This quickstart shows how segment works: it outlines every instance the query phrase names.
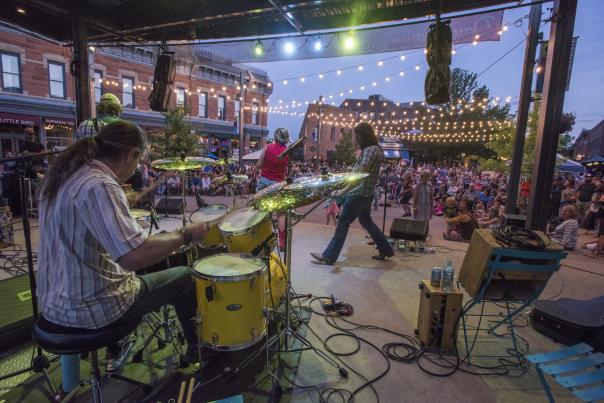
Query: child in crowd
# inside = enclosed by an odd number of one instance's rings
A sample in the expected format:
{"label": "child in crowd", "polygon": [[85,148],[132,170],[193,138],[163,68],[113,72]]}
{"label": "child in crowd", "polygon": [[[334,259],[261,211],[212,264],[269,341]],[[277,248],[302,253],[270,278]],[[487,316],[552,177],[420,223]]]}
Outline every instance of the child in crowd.
{"label": "child in crowd", "polygon": [[446,197],[440,197],[440,195],[438,195],[433,199],[435,200],[434,205],[434,212],[433,212],[435,216],[442,216],[444,212],[445,204],[443,201],[444,199],[446,202]]}
{"label": "child in crowd", "polygon": [[326,208],[326,225],[329,225],[330,221],[330,218],[333,218],[333,222],[335,226],[337,223],[337,217],[339,214],[340,210],[335,198],[331,198],[325,208]]}
{"label": "child in crowd", "polygon": [[[447,197],[445,205],[443,212],[444,212],[444,217],[449,218],[455,218],[458,214],[458,210],[456,200],[456,198],[451,196],[452,197]],[[451,231],[457,231],[457,224],[447,224],[447,228],[446,232],[444,236],[445,239],[449,239],[450,235],[451,235]]]}
{"label": "child in crowd", "polygon": [[481,203],[477,203],[475,209],[475,215],[477,219],[481,219],[484,218],[485,214],[485,212],[484,205]]}

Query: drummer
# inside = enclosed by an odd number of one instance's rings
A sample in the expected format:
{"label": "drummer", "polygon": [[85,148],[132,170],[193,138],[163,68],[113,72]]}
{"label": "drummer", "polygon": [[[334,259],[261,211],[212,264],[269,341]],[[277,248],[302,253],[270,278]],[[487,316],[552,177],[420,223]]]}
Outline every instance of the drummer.
{"label": "drummer", "polygon": [[[271,185],[285,180],[287,173],[289,158],[287,155],[281,158],[277,158],[287,147],[286,145],[289,141],[289,131],[285,128],[277,128],[274,133],[274,143],[266,145],[261,154],[255,168],[261,172],[256,188],[256,193]],[[279,216],[279,249],[285,250],[285,225],[284,216]]]}
{"label": "drummer", "polygon": [[[174,306],[188,344],[185,360],[192,362],[196,359],[196,338],[192,320],[195,315],[195,290],[187,267],[177,267],[151,274],[137,275],[136,271],[164,260],[174,251],[184,245],[202,241],[206,233],[206,224],[189,224],[182,230],[149,236],[130,215],[125,194],[119,184],[131,176],[136,166],[145,155],[147,146],[145,135],[139,127],[129,122],[118,121],[104,126],[97,136],[85,138],[73,144],[54,159],[42,185],[39,210],[40,234],[38,257],[37,293],[41,313],[45,319],[60,328],[100,329],[138,320],[167,303]],[[120,352],[114,348],[108,348],[108,360]]]}

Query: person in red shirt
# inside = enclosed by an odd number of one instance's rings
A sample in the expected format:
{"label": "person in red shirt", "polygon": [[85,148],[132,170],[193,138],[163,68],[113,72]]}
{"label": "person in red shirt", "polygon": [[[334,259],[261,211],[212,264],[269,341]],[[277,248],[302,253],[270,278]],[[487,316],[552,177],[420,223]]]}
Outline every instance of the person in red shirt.
{"label": "person in red shirt", "polygon": [[[260,170],[260,176],[256,188],[256,193],[273,184],[284,181],[287,174],[289,160],[289,156],[285,156],[281,158],[277,158],[287,147],[289,140],[289,131],[285,128],[277,128],[274,133],[274,143],[267,144],[261,154],[255,168],[256,170]],[[285,224],[284,219],[281,215],[279,218],[279,248],[284,251],[285,245]]]}
{"label": "person in red shirt", "polygon": [[283,128],[277,128],[274,133],[274,143],[266,145],[260,156],[255,168],[261,172],[256,191],[259,191],[275,183],[284,181],[287,171],[289,160],[289,155],[278,159],[278,155],[284,151],[287,147],[286,145],[289,141],[289,133],[287,129]]}

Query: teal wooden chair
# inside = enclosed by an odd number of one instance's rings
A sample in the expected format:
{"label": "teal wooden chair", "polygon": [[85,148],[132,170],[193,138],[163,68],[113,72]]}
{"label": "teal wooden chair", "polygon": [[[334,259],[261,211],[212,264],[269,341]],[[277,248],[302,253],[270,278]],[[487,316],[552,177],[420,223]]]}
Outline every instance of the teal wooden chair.
{"label": "teal wooden chair", "polygon": [[550,403],[555,403],[552,392],[545,378],[545,374],[549,375],[560,385],[570,390],[580,400],[588,402],[595,402],[604,400],[604,353],[593,353],[593,348],[585,343],[581,343],[570,347],[563,348],[554,352],[526,356],[527,360],[535,365],[537,373]]}

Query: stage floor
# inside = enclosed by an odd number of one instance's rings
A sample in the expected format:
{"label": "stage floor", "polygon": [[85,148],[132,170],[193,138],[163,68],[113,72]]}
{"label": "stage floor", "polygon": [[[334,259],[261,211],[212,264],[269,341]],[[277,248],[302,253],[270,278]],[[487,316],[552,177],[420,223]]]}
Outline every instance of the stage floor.
{"label": "stage floor", "polygon": [[[417,322],[419,295],[418,284],[422,279],[429,278],[430,269],[450,259],[458,273],[468,245],[442,240],[443,220],[437,216],[431,223],[431,238],[427,245],[436,248],[437,253],[418,256],[398,254],[388,261],[380,262],[370,259],[376,250],[367,244],[364,233],[356,222],[351,228],[341,256],[336,265],[332,267],[311,264],[309,252],[323,250],[333,233],[334,225],[324,225],[325,212],[320,208],[295,227],[292,270],[294,291],[321,296],[332,295],[354,306],[354,314],[351,319],[359,323],[385,327],[397,332],[413,336]],[[427,375],[414,364],[392,362],[390,372],[374,385],[381,402],[391,403],[411,401],[542,402],[548,401],[533,368],[523,376],[476,376],[459,371],[450,377],[440,378]],[[604,285],[604,278],[563,266],[551,279],[542,295],[543,299],[563,297],[585,299],[601,295]],[[364,382],[359,376],[351,373],[347,380],[342,380],[336,370],[317,358],[314,353],[305,351],[302,356],[296,379],[297,385],[315,385],[320,389],[335,387],[353,390]],[[342,360],[367,378],[373,378],[382,372],[386,365],[381,355],[367,345],[362,345],[360,352]],[[554,350],[560,347],[550,339],[539,334],[530,327],[521,327],[518,332],[530,343],[529,353]],[[601,259],[593,260],[583,255],[582,251],[571,251],[564,264],[604,274],[604,266]],[[379,331],[359,330],[357,334],[380,346],[388,342],[401,341],[396,337]],[[323,338],[337,332],[318,315],[313,315],[309,326]],[[316,393],[310,390],[296,390],[291,400],[295,402],[318,401]],[[355,345],[352,339],[341,338],[329,345],[339,351],[350,351]],[[365,389],[356,396],[357,402],[373,402],[377,399],[370,389]],[[576,401],[568,391],[553,387],[557,401]],[[401,208],[389,208],[386,226],[387,232],[392,218],[401,215]],[[226,202],[225,197],[207,197],[207,203]],[[381,228],[382,209],[373,214]],[[320,348],[323,343],[310,333],[309,338]],[[194,203],[191,198],[188,209],[193,210]],[[590,239],[582,235],[582,241]]]}

